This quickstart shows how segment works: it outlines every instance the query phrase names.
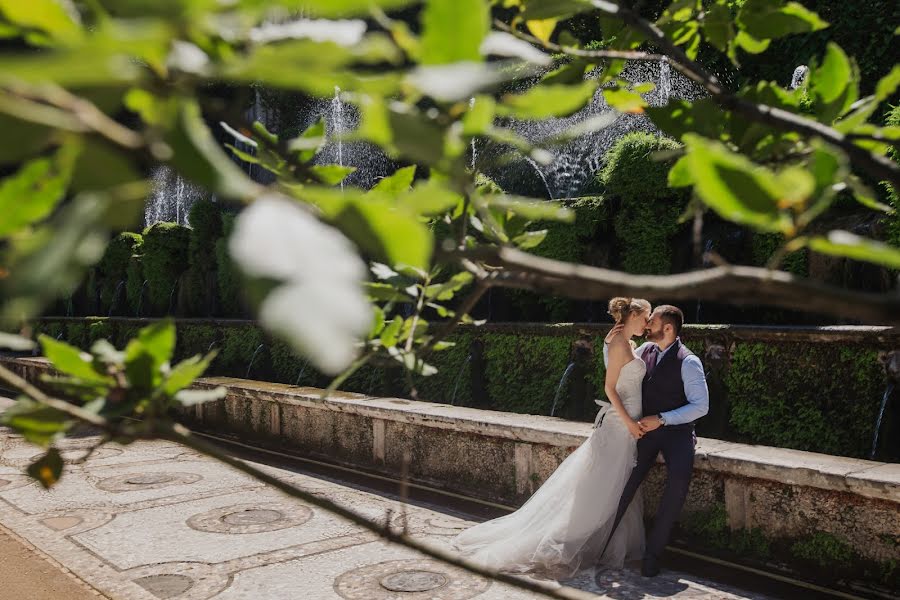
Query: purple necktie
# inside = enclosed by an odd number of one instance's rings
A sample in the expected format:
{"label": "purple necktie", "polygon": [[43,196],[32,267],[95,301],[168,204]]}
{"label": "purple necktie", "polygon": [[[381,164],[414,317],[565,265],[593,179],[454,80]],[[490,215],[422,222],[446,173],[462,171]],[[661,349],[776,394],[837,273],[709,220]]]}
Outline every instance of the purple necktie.
{"label": "purple necktie", "polygon": [[647,374],[651,373],[655,367],[657,362],[658,354],[657,348],[653,347],[649,350],[649,355],[647,358]]}

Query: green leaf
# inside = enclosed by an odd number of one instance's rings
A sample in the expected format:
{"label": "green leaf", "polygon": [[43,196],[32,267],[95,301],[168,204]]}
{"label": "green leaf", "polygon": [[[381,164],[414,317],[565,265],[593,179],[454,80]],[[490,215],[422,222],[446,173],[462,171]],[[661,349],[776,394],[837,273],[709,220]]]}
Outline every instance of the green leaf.
{"label": "green leaf", "polygon": [[379,306],[373,304],[373,310],[374,314],[373,323],[368,336],[368,339],[373,339],[381,333],[386,325],[385,314],[384,310]]}
{"label": "green leaf", "polygon": [[96,383],[112,383],[112,379],[108,376],[97,372],[92,364],[90,356],[75,347],[46,335],[42,334],[39,338],[44,355],[53,365],[56,370],[78,379]]}
{"label": "green leaf", "polygon": [[59,451],[55,448],[50,448],[43,456],[31,464],[27,469],[28,475],[35,479],[46,489],[50,489],[53,485],[57,483],[61,476],[63,468],[63,462]]}
{"label": "green leaf", "polygon": [[397,198],[397,205],[404,207],[411,213],[426,216],[432,216],[442,214],[454,208],[463,202],[463,196],[451,190],[444,184],[434,179],[430,179],[419,183],[411,190]]}
{"label": "green leaf", "polygon": [[426,286],[424,293],[425,297],[430,300],[443,301],[447,301],[452,299],[456,292],[470,284],[473,278],[472,274],[468,272],[462,272],[454,275],[447,281],[442,283]]}
{"label": "green leaf", "polygon": [[532,221],[545,220],[572,223],[575,218],[575,212],[556,202],[506,195],[483,196],[485,203],[492,208],[505,210],[511,213]]}
{"label": "green leaf", "polygon": [[492,127],[496,108],[496,103],[493,97],[486,95],[478,95],[470,104],[470,108],[465,114],[462,119],[464,136],[475,136],[483,133]]}
{"label": "green leaf", "polygon": [[79,151],[77,145],[70,144],[59,150],[54,157],[41,158],[33,160],[23,165],[18,172],[4,179],[0,183],[0,239],[28,226],[47,218],[64,196],[72,174],[72,170]]}
{"label": "green leaf", "polygon": [[687,187],[693,185],[694,181],[690,167],[689,158],[685,155],[678,159],[673,165],[669,171],[667,178],[667,183],[670,188]]}
{"label": "green leaf", "polygon": [[404,264],[423,269],[427,269],[430,262],[433,243],[432,234],[417,216],[383,202],[370,200],[365,202],[356,202],[348,204],[335,219],[337,226],[364,250],[375,258],[393,266]]}
{"label": "green leaf", "polygon": [[[368,16],[374,7],[387,11],[399,9],[418,3],[418,0],[281,0],[276,4],[279,8],[289,11],[296,11],[302,14],[313,15],[320,18],[329,18],[353,16]],[[240,6],[246,8],[267,8],[273,5],[270,0],[240,0]]]}
{"label": "green leaf", "polygon": [[[741,48],[745,51],[751,54],[759,54],[767,50],[771,42],[769,39],[757,39],[745,31],[740,30],[735,37],[734,45]],[[733,53],[729,52],[733,62],[735,62]]]}
{"label": "green leaf", "polygon": [[870,209],[890,214],[895,212],[891,206],[884,204],[878,201],[874,192],[854,175],[847,178],[849,185],[853,192],[854,198],[862,205]]}
{"label": "green leaf", "polygon": [[608,105],[620,112],[638,114],[642,114],[647,106],[647,104],[639,93],[623,88],[612,88],[603,90],[603,95]]}
{"label": "green leaf", "polygon": [[223,387],[217,387],[209,389],[183,389],[177,392],[174,396],[175,401],[179,403],[181,406],[188,407],[224,398],[227,393],[227,389]]}
{"label": "green leaf", "polygon": [[839,98],[850,83],[853,75],[851,64],[849,59],[842,49],[835,43],[829,42],[826,48],[825,56],[821,66],[814,71],[811,78],[811,93],[818,101],[828,105]]}
{"label": "green leaf", "polygon": [[26,351],[31,350],[35,347],[35,343],[30,339],[17,335],[0,331],[0,349],[7,349],[15,351]]}
{"label": "green leaf", "polygon": [[368,296],[375,301],[380,301],[398,303],[410,303],[414,301],[409,295],[399,290],[393,285],[385,283],[365,282],[364,287]]}
{"label": "green leaf", "polygon": [[779,211],[779,189],[774,185],[775,175],[767,169],[757,166],[742,155],[733,153],[721,144],[692,134],[686,134],[683,139],[688,150],[686,157],[695,191],[702,200],[722,217],[733,222],[752,226],[766,231],[785,232],[791,228],[790,220]]}
{"label": "green leaf", "polygon": [[695,133],[710,138],[717,138],[729,129],[730,123],[730,114],[724,111],[710,98],[693,101],[678,99],[671,99],[665,106],[648,106],[645,110],[655,125],[665,133],[679,140],[685,133]]}
{"label": "green leaf", "polygon": [[371,190],[375,192],[382,192],[393,195],[408,191],[410,188],[414,179],[416,170],[416,165],[411,165],[399,169],[389,176],[382,178]]}
{"label": "green leaf", "polygon": [[323,184],[328,185],[336,185],[345,179],[347,176],[356,171],[356,167],[336,165],[312,165],[310,169]]}
{"label": "green leaf", "polygon": [[817,252],[830,255],[850,258],[856,260],[878,264],[893,269],[900,269],[900,249],[874,240],[867,239],[845,231],[836,230],[829,232],[827,236],[811,238],[808,242],[809,248]]}
{"label": "green leaf", "polygon": [[562,19],[595,9],[589,0],[525,0],[522,18],[526,20],[541,20],[555,18]]}
{"label": "green leaf", "polygon": [[501,104],[497,106],[497,113],[503,116],[510,116],[522,119],[542,119],[550,117],[562,117],[569,116],[584,107],[592,98],[598,85],[598,80],[590,79],[575,85],[566,85],[556,84],[536,85],[523,94],[507,95],[502,98]]}
{"label": "green leaf", "polygon": [[784,3],[780,0],[745,0],[737,16],[737,24],[750,35],[761,40],[779,38],[794,33],[806,33],[816,31],[828,27],[828,23],[820,18],[816,13],[809,10],[797,2],[790,2]]}
{"label": "green leaf", "polygon": [[59,0],[0,0],[0,11],[7,20],[27,30],[37,29],[47,34],[56,41],[68,44],[80,41],[83,36],[82,28],[75,22]]}
{"label": "green leaf", "polygon": [[432,0],[425,5],[422,16],[422,29],[420,63],[426,65],[444,64],[462,61],[481,62],[480,46],[490,27],[490,17],[488,5],[484,0]]}
{"label": "green leaf", "polygon": [[392,131],[393,144],[402,155],[417,163],[436,164],[442,160],[444,153],[444,131],[440,126],[428,119],[425,115],[413,113],[400,113],[392,110],[389,114],[389,126]]}
{"label": "green leaf", "polygon": [[512,243],[522,250],[527,250],[535,247],[541,244],[547,236],[548,230],[544,229],[545,230],[532,231],[526,232],[517,236],[512,239]]}
{"label": "green leaf", "polygon": [[735,36],[734,21],[727,3],[723,0],[717,0],[709,5],[702,22],[702,26],[705,37],[709,43],[722,52],[726,52],[728,48]]}
{"label": "green leaf", "polygon": [[161,369],[171,359],[175,345],[175,326],[171,319],[164,319],[140,330],[137,336],[128,343],[125,349],[125,357],[126,373],[132,386],[146,389],[155,387],[162,378]]}
{"label": "green leaf", "polygon": [[299,136],[293,139],[288,142],[288,149],[293,152],[298,152],[300,161],[307,162],[313,158],[327,141],[325,133],[325,119],[322,117],[311,125]]}
{"label": "green leaf", "polygon": [[218,353],[214,351],[204,356],[197,355],[184,360],[174,366],[163,384],[163,390],[166,395],[170,396],[174,396],[176,392],[188,387],[205,372]]}
{"label": "green leaf", "polygon": [[399,340],[400,331],[403,325],[403,318],[399,316],[395,316],[393,320],[387,324],[381,333],[380,340],[383,347],[390,348],[395,346]]}
{"label": "green leaf", "polygon": [[20,396],[14,405],[6,410],[0,417],[0,423],[8,426],[20,434],[28,441],[37,445],[46,446],[56,439],[62,436],[73,424],[70,418],[64,413],[36,402],[25,396]]}
{"label": "green leaf", "polygon": [[875,98],[880,102],[889,98],[897,89],[900,84],[900,65],[895,64],[890,72],[879,80],[875,88]]}
{"label": "green leaf", "polygon": [[170,161],[182,175],[218,195],[239,200],[248,200],[256,195],[258,187],[222,150],[202,119],[200,108],[196,101],[184,99],[174,129],[170,131],[166,139],[175,154]]}

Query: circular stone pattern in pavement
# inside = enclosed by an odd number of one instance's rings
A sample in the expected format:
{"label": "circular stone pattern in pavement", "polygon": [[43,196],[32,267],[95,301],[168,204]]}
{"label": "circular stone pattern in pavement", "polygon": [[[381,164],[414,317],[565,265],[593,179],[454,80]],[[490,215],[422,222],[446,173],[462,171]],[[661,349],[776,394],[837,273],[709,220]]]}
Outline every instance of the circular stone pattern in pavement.
{"label": "circular stone pattern in pavement", "polygon": [[302,525],[313,516],[312,510],[305,506],[297,504],[276,502],[274,503],[251,503],[228,506],[192,516],[187,521],[188,526],[199,531],[214,533],[241,534],[269,532]]}
{"label": "circular stone pattern in pavement", "polygon": [[176,574],[162,574],[142,577],[134,580],[134,582],[158,598],[163,599],[168,599],[177,597],[190,589],[193,584],[193,580],[187,576]]}
{"label": "circular stone pattern in pavement", "polygon": [[111,492],[124,492],[162,488],[180,485],[192,484],[202,479],[200,475],[192,473],[174,472],[162,472],[154,473],[131,473],[103,479],[95,485],[100,489]]}
{"label": "circular stone pattern in pavement", "polygon": [[363,567],[346,572],[336,578],[334,588],[341,597],[347,600],[395,600],[400,597],[412,600],[467,600],[483,593],[490,587],[490,581],[482,579],[434,560],[422,559],[410,559],[383,562]]}

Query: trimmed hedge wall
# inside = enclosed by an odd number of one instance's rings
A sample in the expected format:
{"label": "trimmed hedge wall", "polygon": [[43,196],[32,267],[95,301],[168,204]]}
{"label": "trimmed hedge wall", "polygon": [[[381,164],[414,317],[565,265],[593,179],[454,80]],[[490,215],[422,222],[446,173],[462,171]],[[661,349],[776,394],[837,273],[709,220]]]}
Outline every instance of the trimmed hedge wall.
{"label": "trimmed hedge wall", "polygon": [[169,313],[175,298],[174,293],[180,284],[181,276],[187,268],[191,229],[172,223],[156,223],[144,231],[144,239],[142,267],[142,278],[148,282],[146,300],[149,314],[157,315]]}
{"label": "trimmed hedge wall", "polygon": [[[780,334],[772,338],[769,330],[686,327],[684,341],[704,362],[711,395],[710,413],[698,423],[698,433],[702,436],[854,457],[869,457],[878,408],[885,388],[882,360],[884,353],[900,346],[897,334],[847,335],[835,342],[814,331]],[[590,421],[596,413],[595,397],[603,398],[604,371],[601,353],[606,326],[503,324],[494,326],[460,327],[451,338],[457,345],[432,355],[430,361],[440,369],[438,375],[414,380],[420,399],[520,413],[548,415],[566,366],[575,365],[560,394],[556,415]],[[251,322],[179,321],[177,351],[180,358],[220,349],[209,373],[246,378],[249,368],[251,378],[306,386],[325,387],[329,380],[279,341],[272,340]],[[143,322],[129,319],[46,319],[35,324],[36,330],[86,348],[99,337],[109,337],[120,346]],[[399,369],[365,367],[344,382],[343,390],[385,396],[409,396],[409,386]],[[900,402],[889,403],[880,434],[879,457],[900,461]]]}

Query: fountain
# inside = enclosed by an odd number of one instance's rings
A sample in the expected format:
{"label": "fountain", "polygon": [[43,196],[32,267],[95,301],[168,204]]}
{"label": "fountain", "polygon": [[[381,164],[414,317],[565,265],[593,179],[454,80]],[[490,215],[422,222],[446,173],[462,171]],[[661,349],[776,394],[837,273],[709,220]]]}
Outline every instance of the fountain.
{"label": "fountain", "polygon": [[264,348],[264,344],[260,344],[255,350],[249,362],[245,377],[246,379],[250,379],[251,370],[259,352]]}
{"label": "fountain", "polygon": [[460,367],[460,368],[455,379],[454,385],[449,404],[452,406],[455,405],[455,401],[460,381],[466,367],[471,362],[473,355],[470,353]]}
{"label": "fountain", "polygon": [[136,317],[140,319],[142,311],[145,289],[148,284],[148,280],[144,280],[141,286],[139,293],[137,304]]}
{"label": "fountain", "polygon": [[556,391],[551,409],[550,416],[553,417],[556,411],[559,398],[564,385],[567,381],[571,372],[576,367],[576,362],[572,361],[567,366],[561,378]]}
{"label": "fountain", "polygon": [[[510,147],[496,143],[484,144],[480,149],[480,160],[483,170],[503,188],[513,193],[538,194],[542,192],[531,188],[536,184],[524,171],[533,169],[538,173],[549,198],[577,197],[602,166],[607,151],[620,137],[632,131],[658,131],[646,115],[613,112],[604,99],[602,90],[598,89],[590,102],[583,108],[571,116],[536,120],[503,119],[499,124],[510,129],[531,143],[542,144],[559,137],[561,133],[596,120],[606,125],[578,136],[560,146],[549,148],[554,157],[546,164],[540,165],[530,157],[521,157],[520,162],[490,166],[491,160],[509,152]],[[641,63],[629,63],[620,76],[632,83],[652,81],[657,88],[644,96],[652,106],[666,105],[671,98],[695,99],[701,97],[703,93],[700,87],[672,69],[666,60]]]}
{"label": "fountain", "polygon": [[111,300],[110,307],[108,313],[108,317],[112,317],[119,300],[121,291],[125,284],[125,280],[120,280],[117,285],[114,292],[113,296]]}
{"label": "fountain", "polygon": [[869,458],[874,460],[878,449],[879,436],[886,408],[898,382],[900,382],[900,351],[895,350],[887,354],[885,358],[885,370],[887,378],[887,384],[877,415],[874,430],[871,450]]}
{"label": "fountain", "polygon": [[172,222],[188,227],[188,218],[189,212],[194,203],[202,197],[203,193],[201,189],[188,182],[170,167],[164,165],[156,168],[151,174],[152,190],[145,206],[144,225],[148,227],[158,222]]}
{"label": "fountain", "polygon": [[295,382],[295,386],[299,387],[302,379],[309,365],[308,361],[303,361],[303,365],[299,371]]}

